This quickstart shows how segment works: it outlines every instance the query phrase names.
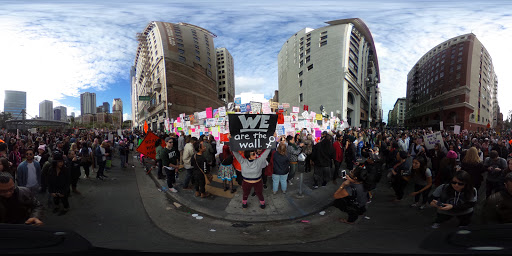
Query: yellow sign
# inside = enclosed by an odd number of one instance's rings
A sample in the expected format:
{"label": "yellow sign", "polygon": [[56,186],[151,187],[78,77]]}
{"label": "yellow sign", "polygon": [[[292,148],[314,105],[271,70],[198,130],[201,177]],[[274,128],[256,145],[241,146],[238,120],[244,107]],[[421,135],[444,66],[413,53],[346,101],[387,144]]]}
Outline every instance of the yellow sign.
{"label": "yellow sign", "polygon": [[322,120],[322,114],[316,114],[316,120]]}

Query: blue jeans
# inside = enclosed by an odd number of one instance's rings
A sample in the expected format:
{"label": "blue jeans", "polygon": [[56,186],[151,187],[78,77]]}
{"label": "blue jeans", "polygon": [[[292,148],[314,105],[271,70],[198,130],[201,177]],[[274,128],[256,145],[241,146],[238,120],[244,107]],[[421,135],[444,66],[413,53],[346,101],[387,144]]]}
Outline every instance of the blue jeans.
{"label": "blue jeans", "polygon": [[121,167],[124,168],[126,163],[127,157],[123,155],[121,155],[120,158],[121,163]]}
{"label": "blue jeans", "polygon": [[287,180],[288,174],[282,175],[272,174],[273,186],[273,191],[276,192],[278,191],[279,183],[281,183],[281,188],[283,192],[286,192],[287,186]]}
{"label": "blue jeans", "polygon": [[185,188],[189,187],[189,183],[192,179],[192,183],[194,184],[193,175],[193,171],[194,169],[192,168],[190,169],[186,169],[187,174],[185,179],[183,183],[183,188]]}
{"label": "blue jeans", "polygon": [[290,170],[288,174],[288,180],[290,180],[294,178],[295,174],[297,171],[298,167],[298,163],[292,164],[291,162],[290,164]]}

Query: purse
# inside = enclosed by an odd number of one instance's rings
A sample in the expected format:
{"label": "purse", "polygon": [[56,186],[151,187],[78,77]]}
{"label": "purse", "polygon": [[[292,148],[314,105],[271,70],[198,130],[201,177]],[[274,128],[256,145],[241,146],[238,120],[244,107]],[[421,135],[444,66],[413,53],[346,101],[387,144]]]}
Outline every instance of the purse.
{"label": "purse", "polygon": [[202,170],[204,169],[201,169],[197,163],[196,155],[194,155],[194,159],[196,160],[196,165],[203,174],[205,178],[205,184],[208,185],[213,181],[213,175],[209,173],[207,174]]}

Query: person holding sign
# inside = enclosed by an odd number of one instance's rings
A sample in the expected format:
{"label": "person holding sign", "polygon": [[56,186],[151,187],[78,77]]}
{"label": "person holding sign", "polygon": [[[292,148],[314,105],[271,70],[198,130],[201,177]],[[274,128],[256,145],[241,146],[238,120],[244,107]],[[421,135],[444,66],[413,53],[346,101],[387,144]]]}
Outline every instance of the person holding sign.
{"label": "person holding sign", "polygon": [[[248,206],[247,201],[250,191],[253,188],[260,201],[260,208],[264,210],[266,206],[263,194],[262,169],[266,166],[266,159],[270,152],[270,150],[266,149],[259,158],[257,157],[256,150],[248,150],[244,151],[244,157],[237,151],[233,151],[233,154],[241,166],[241,172],[243,179],[242,185],[243,195],[242,206],[245,210]],[[228,135],[230,139],[232,135]],[[278,136],[275,133],[274,136]]]}

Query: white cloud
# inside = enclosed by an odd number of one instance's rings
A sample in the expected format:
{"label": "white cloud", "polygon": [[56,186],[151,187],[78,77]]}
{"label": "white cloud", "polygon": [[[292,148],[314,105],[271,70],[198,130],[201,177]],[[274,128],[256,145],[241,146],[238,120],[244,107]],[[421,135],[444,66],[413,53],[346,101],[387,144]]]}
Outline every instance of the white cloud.
{"label": "white cloud", "polygon": [[[512,41],[512,17],[508,13],[512,6],[510,2],[498,1],[465,2],[459,1],[440,2],[436,1],[282,1],[278,2],[265,0],[256,2],[232,1],[222,1],[230,8],[219,8],[219,1],[195,1],[191,3],[149,0],[142,3],[131,1],[36,1],[15,1],[3,3],[0,12],[0,30],[4,40],[0,40],[2,83],[2,89],[27,90],[28,113],[37,114],[39,102],[45,99],[61,101],[68,96],[77,97],[80,92],[92,88],[113,96],[110,86],[117,81],[128,78],[137,45],[135,37],[152,20],[171,22],[186,22],[203,27],[218,35],[215,41],[215,47],[226,47],[234,57],[236,94],[247,92],[262,93],[269,98],[278,87],[277,68],[277,54],[287,39],[305,27],[318,28],[326,26],[325,21],[349,18],[360,18],[369,26],[375,41],[381,76],[381,90],[383,98],[383,110],[385,117],[398,97],[405,97],[407,73],[423,54],[443,41],[458,35],[473,32],[490,52],[499,82],[499,101],[503,114],[512,109],[512,101],[507,101],[506,96],[511,95],[512,74],[507,70],[509,61],[512,57],[507,44]],[[129,103],[125,102],[125,109],[129,109]],[[0,92],[0,103],[4,96]],[[129,94],[129,84],[125,91]]]}
{"label": "white cloud", "polygon": [[131,120],[132,116],[131,118],[131,114],[125,113],[123,115],[123,119],[124,121],[129,120]]}

